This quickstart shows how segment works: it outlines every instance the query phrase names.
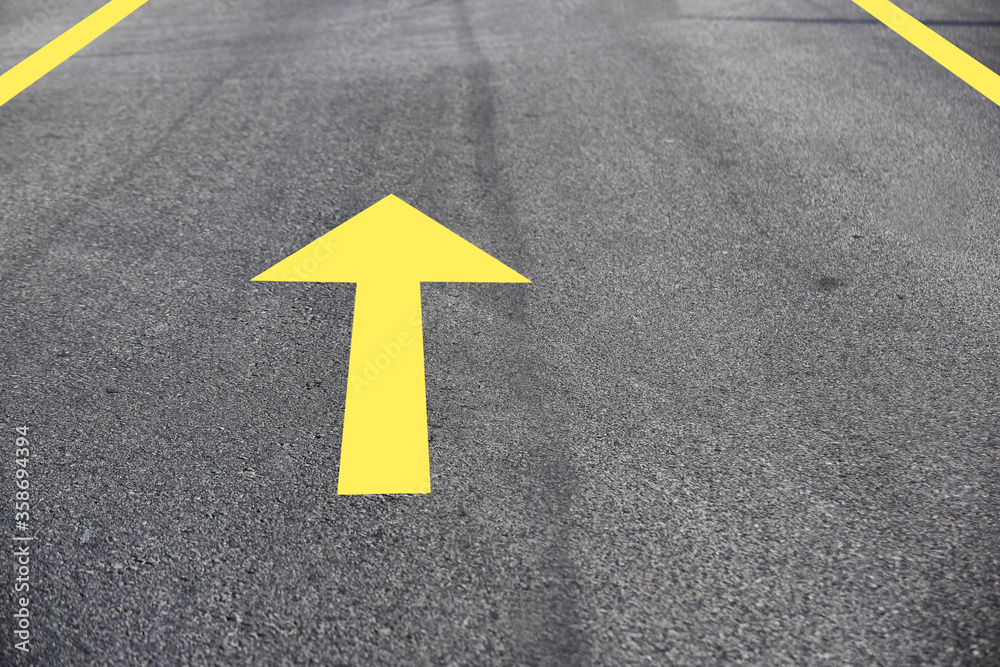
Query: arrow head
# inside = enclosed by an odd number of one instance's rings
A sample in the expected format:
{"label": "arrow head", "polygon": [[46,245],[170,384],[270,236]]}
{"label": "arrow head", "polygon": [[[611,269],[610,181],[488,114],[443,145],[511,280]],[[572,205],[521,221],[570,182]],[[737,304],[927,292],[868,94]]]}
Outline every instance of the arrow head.
{"label": "arrow head", "polygon": [[339,282],[391,281],[396,282],[496,282],[525,283],[529,280],[395,196],[389,195],[252,279],[258,281]]}

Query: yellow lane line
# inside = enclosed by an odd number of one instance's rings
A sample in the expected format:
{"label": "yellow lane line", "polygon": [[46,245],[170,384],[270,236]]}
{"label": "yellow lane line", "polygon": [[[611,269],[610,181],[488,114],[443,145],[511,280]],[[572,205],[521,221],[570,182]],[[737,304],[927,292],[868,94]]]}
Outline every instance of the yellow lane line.
{"label": "yellow lane line", "polygon": [[1000,76],[936,33],[888,0],[852,0],[859,6],[989,99],[1000,106]]}
{"label": "yellow lane line", "polygon": [[0,106],[5,104],[88,44],[122,20],[149,0],[112,0],[39,50],[0,76]]}

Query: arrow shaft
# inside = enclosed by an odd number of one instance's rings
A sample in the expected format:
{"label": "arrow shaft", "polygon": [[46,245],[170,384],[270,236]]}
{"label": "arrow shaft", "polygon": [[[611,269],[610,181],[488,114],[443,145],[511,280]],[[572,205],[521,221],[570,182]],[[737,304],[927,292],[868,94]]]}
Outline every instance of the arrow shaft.
{"label": "arrow shaft", "polygon": [[430,478],[420,286],[418,281],[365,281],[357,284],[348,377],[338,488],[338,494],[397,494],[430,492]]}

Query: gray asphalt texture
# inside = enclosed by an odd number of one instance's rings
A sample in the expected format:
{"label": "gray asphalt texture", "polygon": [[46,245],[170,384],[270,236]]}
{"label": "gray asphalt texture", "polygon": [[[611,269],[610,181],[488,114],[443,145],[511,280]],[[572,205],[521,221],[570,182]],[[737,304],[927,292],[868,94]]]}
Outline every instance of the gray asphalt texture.
{"label": "gray asphalt texture", "polygon": [[[32,506],[31,654],[12,648],[13,595],[4,594],[0,657],[3,665],[607,665],[1000,665],[1000,109],[847,0],[513,1],[154,0],[0,110],[0,439],[4,533],[13,533],[14,427],[29,426]],[[433,492],[425,496],[337,497],[336,487],[354,294],[354,285],[250,283],[251,277],[392,192],[533,280],[531,285],[426,284],[422,293]],[[1000,71],[1000,6],[986,0],[901,2],[906,9],[995,71]],[[53,2],[0,7],[0,64],[6,69],[103,4],[103,0]],[[4,538],[0,586],[13,587],[12,542]]]}

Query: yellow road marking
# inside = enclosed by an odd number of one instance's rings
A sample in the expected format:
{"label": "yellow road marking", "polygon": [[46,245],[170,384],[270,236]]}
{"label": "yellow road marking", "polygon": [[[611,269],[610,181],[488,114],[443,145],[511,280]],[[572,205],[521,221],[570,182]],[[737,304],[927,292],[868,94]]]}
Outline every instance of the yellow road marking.
{"label": "yellow road marking", "polygon": [[901,36],[996,104],[1000,105],[1000,77],[995,73],[888,0],[854,0],[855,3]]}
{"label": "yellow road marking", "polygon": [[5,104],[88,44],[122,20],[149,0],[112,0],[27,58],[0,76],[0,106]]}
{"label": "yellow road marking", "polygon": [[410,494],[431,492],[420,287],[422,282],[494,282],[529,283],[529,280],[395,196],[388,196],[252,279],[256,281],[357,282],[342,440],[338,494]]}

